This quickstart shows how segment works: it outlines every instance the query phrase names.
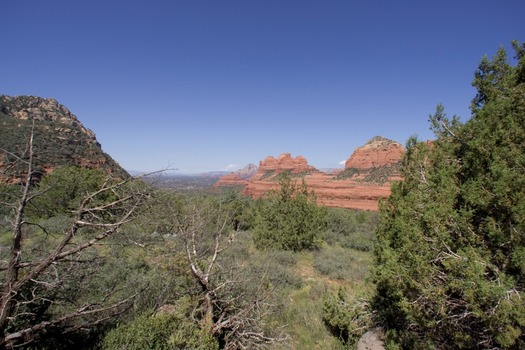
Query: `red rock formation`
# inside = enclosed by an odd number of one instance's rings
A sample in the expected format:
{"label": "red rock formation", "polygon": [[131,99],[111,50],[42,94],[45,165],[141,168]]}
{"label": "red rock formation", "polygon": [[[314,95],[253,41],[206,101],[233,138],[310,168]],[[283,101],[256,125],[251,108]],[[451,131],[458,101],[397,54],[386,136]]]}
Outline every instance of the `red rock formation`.
{"label": "red rock formation", "polygon": [[292,158],[290,153],[283,153],[276,159],[272,156],[267,157],[266,159],[260,162],[258,174],[264,174],[269,172],[273,172],[277,174],[286,171],[293,173],[298,173],[312,171],[317,171],[314,167],[308,165],[306,158],[299,156]]}
{"label": "red rock formation", "polygon": [[[390,196],[390,186],[392,181],[401,179],[399,173],[399,164],[405,150],[399,143],[380,137],[374,137],[365,145],[356,149],[346,163],[346,167],[344,171],[329,174],[321,172],[309,165],[304,157],[298,156],[293,159],[289,153],[282,154],[277,159],[271,156],[260,162],[259,170],[256,175],[247,180],[243,193],[253,198],[258,198],[272,190],[276,190],[280,187],[276,176],[285,170],[300,179],[304,179],[308,187],[314,191],[320,204],[332,207],[339,207],[352,209],[373,210],[378,210],[378,200]],[[232,176],[229,181],[234,181]]]}
{"label": "red rock formation", "polygon": [[363,146],[356,149],[351,156],[345,163],[345,169],[353,168],[356,169],[365,170],[377,167],[388,166],[399,162],[404,154],[405,150],[401,144],[387,139],[380,136],[377,136],[373,138]]}
{"label": "red rock formation", "polygon": [[390,187],[392,181],[402,180],[399,173],[400,162],[405,151],[402,145],[398,143],[379,136],[375,136],[363,146],[356,149],[345,164],[345,170],[330,179],[307,179],[307,183],[317,194],[319,203],[329,206],[357,209],[378,210],[378,201],[389,196],[391,192]]}
{"label": "red rock formation", "polygon": [[372,184],[353,179],[342,179],[326,174],[315,174],[304,178],[307,184],[316,194],[318,203],[330,207],[336,207],[352,209],[369,210],[378,211],[378,203],[379,199],[386,198],[390,195],[390,186],[391,182],[387,182],[380,184]]}
{"label": "red rock formation", "polygon": [[290,153],[282,153],[277,159],[272,156],[270,156],[260,162],[257,174],[248,180],[247,186],[243,188],[243,193],[253,198],[259,198],[270,190],[279,188],[278,177],[279,173],[287,172],[296,176],[304,176],[308,174],[320,172],[315,167],[308,165],[306,158],[299,156],[293,158]]}

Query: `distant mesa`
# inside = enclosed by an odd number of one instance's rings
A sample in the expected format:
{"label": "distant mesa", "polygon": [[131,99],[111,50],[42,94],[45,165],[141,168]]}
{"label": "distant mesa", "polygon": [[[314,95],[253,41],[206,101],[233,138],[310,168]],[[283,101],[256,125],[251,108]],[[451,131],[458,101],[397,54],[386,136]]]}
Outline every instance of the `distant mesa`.
{"label": "distant mesa", "polygon": [[[10,96],[0,95],[0,148],[16,154],[27,145],[32,121],[35,120],[34,143],[35,163],[34,165],[41,175],[48,173],[59,167],[72,165],[81,167],[102,169],[119,177],[128,176],[127,172],[114,160],[110,156],[103,152],[94,132],[86,128],[70,110],[52,98],[44,98],[33,96]],[[12,159],[4,151],[0,155],[0,181],[11,183],[19,182],[25,170],[23,166],[13,172],[7,173],[7,168],[14,170]]]}
{"label": "distant mesa", "polygon": [[256,165],[250,163],[242,169],[235,171],[221,177],[215,184],[216,187],[225,186],[235,187],[244,186],[247,184],[247,180],[257,174],[258,168]]}
{"label": "distant mesa", "polygon": [[315,167],[308,165],[306,158],[300,155],[294,158],[292,157],[290,153],[282,153],[277,159],[272,156],[268,156],[267,158],[260,162],[258,174],[266,174],[270,172],[277,174],[284,172],[288,172],[296,174],[298,173],[305,172],[318,171]]}
{"label": "distant mesa", "polygon": [[258,167],[254,164],[250,163],[243,168],[234,172],[232,172],[240,177],[240,178],[245,179],[251,178],[253,176],[257,173],[258,169]]}
{"label": "distant mesa", "polygon": [[217,182],[216,186],[222,186],[235,183],[239,186],[243,186],[243,193],[253,198],[258,198],[272,190],[279,189],[278,174],[285,172],[298,180],[304,179],[308,187],[315,192],[319,204],[334,207],[369,210],[378,210],[378,200],[389,197],[391,181],[402,180],[399,171],[401,160],[405,151],[402,145],[396,142],[377,135],[363,146],[356,148],[345,164],[345,169],[333,172],[323,172],[308,164],[306,158],[302,156],[292,157],[290,153],[283,153],[277,158],[269,156],[260,162],[257,173],[250,178],[242,179],[236,174],[232,173],[222,178]]}

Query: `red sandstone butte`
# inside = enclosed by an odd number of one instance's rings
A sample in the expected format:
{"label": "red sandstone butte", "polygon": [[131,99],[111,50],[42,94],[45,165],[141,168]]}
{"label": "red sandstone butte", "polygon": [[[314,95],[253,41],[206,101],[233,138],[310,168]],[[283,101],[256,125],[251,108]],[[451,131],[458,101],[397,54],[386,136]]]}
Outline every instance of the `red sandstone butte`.
{"label": "red sandstone butte", "polygon": [[363,146],[356,149],[351,156],[345,163],[345,169],[352,168],[364,170],[385,166],[390,166],[399,162],[405,152],[404,147],[398,143],[380,136],[376,136],[369,141]]}
{"label": "red sandstone butte", "polygon": [[[308,187],[316,194],[318,203],[326,206],[377,211],[379,199],[387,198],[391,194],[390,186],[392,181],[401,180],[399,172],[400,162],[405,151],[402,145],[379,136],[373,138],[363,146],[356,149],[346,162],[344,171],[329,174],[319,171],[315,167],[308,165],[306,158],[299,156],[293,158],[289,153],[285,153],[276,158],[270,156],[260,162],[257,174],[247,180],[244,188],[243,193],[253,198],[259,198],[271,190],[279,190],[279,185],[277,178],[279,174],[286,171],[299,180],[304,179]],[[230,176],[226,181],[235,181],[234,177]]]}
{"label": "red sandstone butte", "polygon": [[314,171],[318,171],[312,166],[308,165],[306,158],[299,156],[293,158],[290,153],[282,153],[277,159],[272,156],[267,157],[266,159],[260,162],[259,169],[256,176],[263,175],[268,172],[273,172],[277,174],[287,171],[295,174],[305,172]]}

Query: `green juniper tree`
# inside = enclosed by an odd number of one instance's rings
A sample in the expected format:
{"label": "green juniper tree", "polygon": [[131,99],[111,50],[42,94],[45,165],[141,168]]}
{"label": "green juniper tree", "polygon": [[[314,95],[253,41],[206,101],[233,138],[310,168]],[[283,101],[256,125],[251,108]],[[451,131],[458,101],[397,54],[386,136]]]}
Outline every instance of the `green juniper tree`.
{"label": "green juniper tree", "polygon": [[298,251],[306,249],[314,249],[319,247],[321,243],[321,235],[326,227],[327,212],[325,207],[317,207],[315,194],[308,190],[304,181],[299,188],[293,179],[284,172],[279,179],[281,187],[279,191],[272,191],[258,204],[254,227],[254,241],[257,249],[273,249]]}
{"label": "green juniper tree", "polygon": [[525,76],[525,45],[513,42],[517,63],[514,67],[508,61],[505,50],[500,49],[492,60],[484,58],[475,74],[474,85],[478,92],[472,103],[472,118],[463,125],[455,118],[448,120],[441,105],[430,119],[437,139],[431,143],[418,142],[415,138],[409,139],[402,169],[404,180],[393,186],[391,198],[381,205],[381,219],[377,234],[378,243],[375,250],[377,265],[375,275],[377,286],[374,306],[380,321],[387,329],[387,345],[411,349],[525,349]]}

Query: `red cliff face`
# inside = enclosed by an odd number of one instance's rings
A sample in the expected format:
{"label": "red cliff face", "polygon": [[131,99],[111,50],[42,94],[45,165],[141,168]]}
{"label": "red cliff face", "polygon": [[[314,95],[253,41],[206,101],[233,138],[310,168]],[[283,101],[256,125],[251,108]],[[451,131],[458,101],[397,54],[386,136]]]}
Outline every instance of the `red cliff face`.
{"label": "red cliff face", "polygon": [[261,161],[260,162],[257,174],[248,180],[247,185],[243,188],[243,193],[253,198],[258,198],[265,194],[270,190],[279,188],[278,178],[279,174],[286,172],[295,176],[303,177],[308,174],[320,172],[315,167],[308,165],[306,158],[299,156],[293,158],[290,153],[283,153],[277,158],[270,156]]}
{"label": "red cliff face", "polygon": [[[387,198],[390,194],[390,186],[392,181],[401,179],[399,172],[399,165],[405,150],[399,143],[380,137],[374,137],[365,145],[356,149],[346,162],[345,170],[329,174],[321,172],[309,165],[304,157],[300,156],[293,158],[287,153],[283,154],[277,158],[270,156],[261,161],[257,174],[246,181],[243,193],[253,198],[258,198],[273,189],[278,191],[279,185],[277,179],[278,174],[287,171],[299,180],[304,179],[308,187],[315,192],[319,204],[334,207],[368,210],[378,210],[378,201],[382,198]],[[236,181],[232,174],[226,181]]]}

